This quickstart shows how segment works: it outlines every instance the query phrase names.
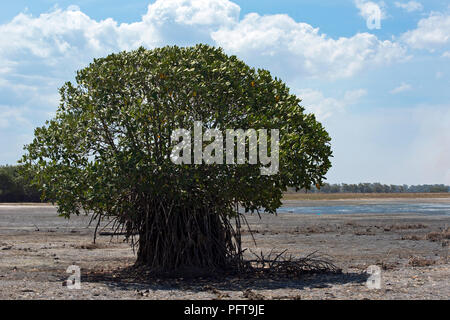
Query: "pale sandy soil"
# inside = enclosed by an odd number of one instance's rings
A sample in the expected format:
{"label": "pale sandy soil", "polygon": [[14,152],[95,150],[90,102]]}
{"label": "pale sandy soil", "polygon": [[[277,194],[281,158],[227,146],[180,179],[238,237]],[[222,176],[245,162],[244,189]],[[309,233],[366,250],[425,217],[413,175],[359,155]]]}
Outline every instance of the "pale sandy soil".
{"label": "pale sandy soil", "polygon": [[[50,206],[0,206],[0,299],[245,299],[254,297],[272,299],[450,299],[450,265],[448,257],[449,239],[428,236],[439,234],[450,224],[450,215],[380,214],[327,215],[281,214],[276,217],[263,215],[261,220],[256,216],[248,216],[257,244],[256,248],[248,232],[244,233],[244,245],[254,251],[267,253],[271,250],[279,252],[287,248],[292,255],[303,256],[317,250],[332,257],[336,265],[343,269],[343,274],[305,275],[299,279],[281,280],[274,279],[252,280],[229,277],[222,280],[211,281],[206,279],[139,282],[121,276],[120,269],[132,265],[135,257],[129,245],[120,238],[99,237],[96,246],[92,246],[93,227],[86,227],[90,217],[82,216],[67,220],[57,217],[55,208]],[[81,290],[70,290],[62,284],[68,276],[65,269],[73,264],[81,267]],[[366,285],[367,276],[366,270],[369,265],[379,265],[382,269],[382,289],[369,289]],[[286,202],[287,206],[299,204]]]}

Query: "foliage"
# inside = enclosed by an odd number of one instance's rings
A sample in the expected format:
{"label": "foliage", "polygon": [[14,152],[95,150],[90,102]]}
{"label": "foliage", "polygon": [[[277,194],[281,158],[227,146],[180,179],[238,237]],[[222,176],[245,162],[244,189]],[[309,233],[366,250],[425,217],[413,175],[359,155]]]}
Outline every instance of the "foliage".
{"label": "foliage", "polygon": [[[144,264],[158,270],[175,270],[183,267],[220,268],[239,265],[242,251],[240,242],[238,205],[248,211],[262,210],[273,214],[281,204],[282,193],[289,187],[298,189],[321,184],[325,174],[331,166],[329,136],[312,114],[305,114],[299,98],[291,94],[283,82],[271,76],[268,71],[252,69],[234,56],[227,56],[219,49],[203,45],[192,47],[182,48],[174,46],[147,50],[143,48],[134,51],[112,54],[105,58],[97,59],[86,68],[77,73],[75,84],[68,82],[60,89],[61,103],[54,119],[47,121],[45,126],[35,129],[35,140],[26,147],[27,151],[22,160],[25,167],[24,173],[42,190],[45,199],[57,203],[59,212],[66,217],[84,212],[92,212],[97,219],[113,218],[120,229],[130,234],[139,233],[138,264]],[[169,137],[175,128],[192,128],[194,121],[202,121],[205,128],[234,129],[280,129],[280,170],[276,175],[266,176],[260,174],[260,165],[243,164],[239,165],[175,165],[170,159],[172,144]],[[234,218],[237,223],[235,228],[231,225]]]}
{"label": "foliage", "polygon": [[0,202],[7,202],[11,203],[18,202],[40,202],[41,195],[36,189],[31,187],[28,183],[19,173],[19,166],[0,166]]}

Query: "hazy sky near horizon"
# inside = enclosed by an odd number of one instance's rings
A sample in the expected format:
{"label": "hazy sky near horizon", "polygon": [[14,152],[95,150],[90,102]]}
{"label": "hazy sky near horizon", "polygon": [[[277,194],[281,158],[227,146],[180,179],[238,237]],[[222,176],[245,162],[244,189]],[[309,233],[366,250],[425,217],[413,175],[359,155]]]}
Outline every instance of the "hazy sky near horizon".
{"label": "hazy sky near horizon", "polygon": [[[0,164],[13,164],[21,157],[23,144],[31,142],[34,129],[54,115],[59,102],[58,89],[67,81],[73,81],[76,70],[84,67],[94,58],[122,50],[131,50],[142,45],[149,48],[167,45],[193,45],[200,42],[222,47],[227,53],[236,55],[251,66],[266,68],[286,82],[309,112],[314,112],[331,135],[334,154],[333,167],[327,176],[329,183],[376,182],[398,184],[450,183],[450,6],[448,0],[409,1],[315,0],[167,0],[145,1],[91,0],[31,1],[3,2],[0,16]],[[381,11],[381,29],[369,29],[365,21],[373,8]]]}

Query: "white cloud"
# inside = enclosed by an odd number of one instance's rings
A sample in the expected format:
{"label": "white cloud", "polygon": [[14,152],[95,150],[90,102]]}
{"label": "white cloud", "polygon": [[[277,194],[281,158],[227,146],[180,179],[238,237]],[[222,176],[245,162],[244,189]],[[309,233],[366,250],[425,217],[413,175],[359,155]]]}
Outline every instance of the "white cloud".
{"label": "white cloud", "polygon": [[[0,25],[0,105],[7,106],[1,110],[0,133],[3,149],[20,151],[23,146],[16,147],[17,142],[16,135],[10,132],[12,127],[27,135],[31,135],[34,127],[42,125],[52,111],[56,110],[59,98],[57,88],[74,78],[76,70],[84,67],[94,59],[117,51],[134,49],[141,45],[150,48],[169,44],[190,45],[200,42],[212,42],[210,33],[223,26],[238,22],[240,7],[228,0],[159,0],[150,4],[147,11],[138,22],[120,24],[110,18],[99,21],[92,19],[75,6],[71,6],[65,10],[56,7],[49,12],[34,16],[28,13],[20,13],[10,21]],[[12,162],[16,160],[17,154],[3,152],[1,162]],[[25,124],[24,119],[30,120]]]}
{"label": "white cloud", "polygon": [[302,89],[296,90],[297,96],[302,99],[302,104],[305,108],[307,112],[311,112],[315,114],[318,120],[322,121],[328,118],[334,114],[345,111],[345,108],[349,106],[357,103],[361,98],[367,94],[367,90],[361,89],[346,91],[343,96],[337,98],[329,97],[325,97],[321,91],[307,88],[308,89]]}
{"label": "white cloud", "polygon": [[76,66],[90,58],[118,49],[121,39],[118,30],[117,23],[110,19],[99,22],[93,20],[80,11],[58,9],[49,13],[43,14],[36,18],[30,15],[21,13],[8,23],[0,26],[0,56],[18,62],[17,65],[24,65],[19,61],[27,62],[31,64],[42,63],[48,66],[56,66],[63,61],[67,69]]}
{"label": "white cloud", "polygon": [[[148,6],[148,11],[139,22],[119,24],[111,19],[95,21],[75,7],[65,10],[57,9],[51,12],[35,17],[28,14],[19,14],[10,23],[0,26],[0,57],[7,61],[22,65],[32,58],[36,64],[54,67],[52,70],[58,78],[67,78],[67,70],[74,71],[87,63],[94,57],[102,56],[114,51],[134,49],[141,44],[149,48],[169,44],[187,45],[199,42],[216,44],[246,60],[273,70],[278,74],[287,72],[299,77],[303,76],[337,78],[350,77],[364,69],[400,60],[405,57],[405,49],[400,45],[390,41],[382,41],[372,34],[360,33],[352,37],[330,38],[309,24],[296,22],[287,15],[271,15],[262,17],[256,14],[249,14],[239,22],[239,6],[227,0],[159,0]],[[15,64],[0,66],[0,72],[11,71]],[[57,66],[65,64],[64,72]]]}
{"label": "white cloud", "polygon": [[349,105],[357,103],[360,99],[366,95],[367,95],[367,90],[365,89],[358,89],[354,90],[346,91],[344,97],[344,101]]}
{"label": "white cloud", "polygon": [[403,83],[399,84],[401,85],[397,87],[390,91],[391,94],[395,94],[407,91],[410,91],[412,88],[413,87],[409,84],[403,82]]}
{"label": "white cloud", "polygon": [[358,33],[352,37],[330,38],[309,24],[297,22],[286,15],[270,15],[262,17],[256,14],[249,14],[239,22],[240,7],[228,0],[158,0],[148,6],[148,12],[137,22],[119,24],[111,18],[99,21],[92,19],[73,5],[66,10],[58,9],[35,17],[30,14],[21,13],[8,23],[0,25],[0,75],[7,73],[24,75],[45,74],[56,79],[67,80],[73,77],[75,71],[90,62],[92,58],[102,56],[116,51],[133,49],[141,45],[151,48],[168,44],[187,45],[203,42],[223,46],[227,51],[235,54],[254,65],[261,65],[283,75],[336,78],[350,77],[363,70],[372,66],[384,65],[403,59],[405,55],[405,48],[394,42],[380,40],[370,33]]}
{"label": "white cloud", "polygon": [[442,57],[449,58],[450,58],[450,51],[447,51],[443,53],[442,56]]}
{"label": "white cloud", "polygon": [[247,61],[253,61],[260,66],[273,70],[279,74],[283,70],[283,75],[287,73],[294,77],[316,77],[332,79],[350,77],[364,69],[386,64],[404,59],[406,55],[406,51],[401,45],[387,40],[381,41],[375,35],[367,33],[359,33],[349,38],[345,37],[334,39],[320,33],[318,28],[314,28],[309,24],[297,22],[287,15],[279,15],[261,16],[255,13],[247,14],[239,23],[232,27],[222,28],[211,34],[217,45],[224,47],[226,51],[237,55]]}
{"label": "white cloud", "polygon": [[240,7],[231,1],[225,0],[158,0],[154,3],[149,5],[147,14],[143,16],[142,24],[153,27],[153,32],[147,36],[152,37],[157,36],[158,41],[152,45],[170,44],[185,45],[191,45],[200,42],[212,43],[210,35],[213,31],[236,24],[239,19]]}
{"label": "white cloud", "polygon": [[165,1],[157,0],[154,4],[150,4],[146,15],[143,20],[151,23],[162,24],[166,23],[169,21],[187,25],[201,25],[211,29],[211,25],[216,28],[233,24],[239,20],[240,7],[236,4],[227,0],[163,0]]}
{"label": "white cloud", "polygon": [[[66,10],[59,9],[34,17],[30,14],[20,13],[10,23],[0,25],[0,58],[7,58],[15,62],[20,59],[38,58],[47,65],[56,65],[64,60],[65,67],[78,66],[89,61],[93,57],[102,56],[114,51],[131,49],[143,45],[149,48],[174,43],[187,42],[194,43],[200,41],[211,42],[210,33],[219,28],[238,22],[240,7],[227,0],[159,0],[149,5],[146,13],[139,22],[119,24],[111,18],[100,21],[96,21],[80,11],[78,7],[72,5]],[[0,70],[6,68],[0,65]]]}
{"label": "white cloud", "polygon": [[401,8],[407,11],[407,12],[422,11],[423,9],[423,5],[419,2],[415,1],[403,2],[397,2],[397,1],[394,3],[396,7]]}
{"label": "white cloud", "polygon": [[401,39],[414,49],[427,49],[431,51],[440,48],[450,46],[450,14],[434,13],[428,17],[420,20],[416,29],[407,32],[402,35]]}
{"label": "white cloud", "polygon": [[[4,163],[12,163],[20,155],[22,146],[31,139],[33,127],[42,123],[56,107],[58,102],[57,87],[72,79],[76,70],[86,65],[94,58],[114,52],[133,49],[141,45],[152,48],[169,44],[188,45],[203,42],[224,47],[227,52],[235,54],[251,65],[264,67],[291,80],[300,78],[298,88],[315,86],[304,83],[317,81],[317,87],[331,79],[349,78],[406,58],[406,49],[403,43],[379,39],[371,33],[359,33],[349,37],[331,38],[307,23],[298,22],[286,15],[267,15],[249,14],[239,21],[239,6],[227,0],[158,0],[148,5],[148,10],[138,22],[120,24],[112,19],[96,21],[75,7],[65,10],[59,9],[37,16],[23,13],[18,15],[11,21],[0,26],[0,145],[4,151],[0,160]],[[345,91],[345,83],[340,94],[330,95],[314,89],[298,90],[298,94],[303,100],[302,105],[332,126],[338,126],[335,162],[339,166],[350,165],[349,172],[340,171],[359,180],[366,179],[368,174],[379,175],[380,179],[394,175],[403,167],[399,164],[387,173],[382,168],[388,168],[393,159],[388,151],[395,125],[403,120],[403,113],[387,125],[385,115],[379,115],[379,127],[373,124],[373,132],[365,133],[366,129],[372,121],[372,117],[357,117],[345,111],[348,106],[357,104],[366,93],[364,89]],[[438,150],[430,150],[431,163],[448,163],[447,151],[437,154]],[[406,182],[400,178],[409,177],[419,165],[410,165],[408,172],[398,173],[398,183]],[[376,140],[381,131],[390,136],[384,141]],[[361,129],[345,137],[347,128],[353,127]],[[386,166],[379,166],[376,160],[381,154],[388,159],[380,160]],[[431,131],[429,138],[439,137],[442,131]],[[435,169],[432,177],[440,178],[441,169]],[[406,34],[402,39],[410,45],[419,41],[408,42]],[[417,30],[427,29],[420,22]],[[393,155],[409,157],[403,153],[399,152]],[[360,169],[354,164],[359,159]],[[443,123],[439,128],[447,129]],[[419,148],[426,143],[418,143]]]}

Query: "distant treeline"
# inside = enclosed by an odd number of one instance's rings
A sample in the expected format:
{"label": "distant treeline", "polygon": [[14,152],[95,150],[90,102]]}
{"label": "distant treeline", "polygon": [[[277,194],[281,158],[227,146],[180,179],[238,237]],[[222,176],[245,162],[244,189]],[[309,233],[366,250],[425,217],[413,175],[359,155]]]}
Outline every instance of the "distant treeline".
{"label": "distant treeline", "polygon": [[307,192],[314,193],[443,193],[450,192],[450,187],[442,184],[426,185],[389,185],[378,183],[370,183],[348,184],[343,183],[341,184],[326,184],[318,189],[315,185]]}
{"label": "distant treeline", "polygon": [[[441,193],[450,192],[450,187],[442,184],[428,185],[387,185],[379,183],[370,183],[348,184],[326,184],[319,189],[315,185],[307,192],[314,193]],[[41,202],[41,193],[29,185],[19,173],[19,166],[0,166],[0,202]],[[293,192],[295,190],[289,190]]]}
{"label": "distant treeline", "polygon": [[35,189],[29,186],[26,182],[24,178],[20,175],[18,170],[20,166],[0,166],[0,202],[41,202],[40,197],[40,193]]}

